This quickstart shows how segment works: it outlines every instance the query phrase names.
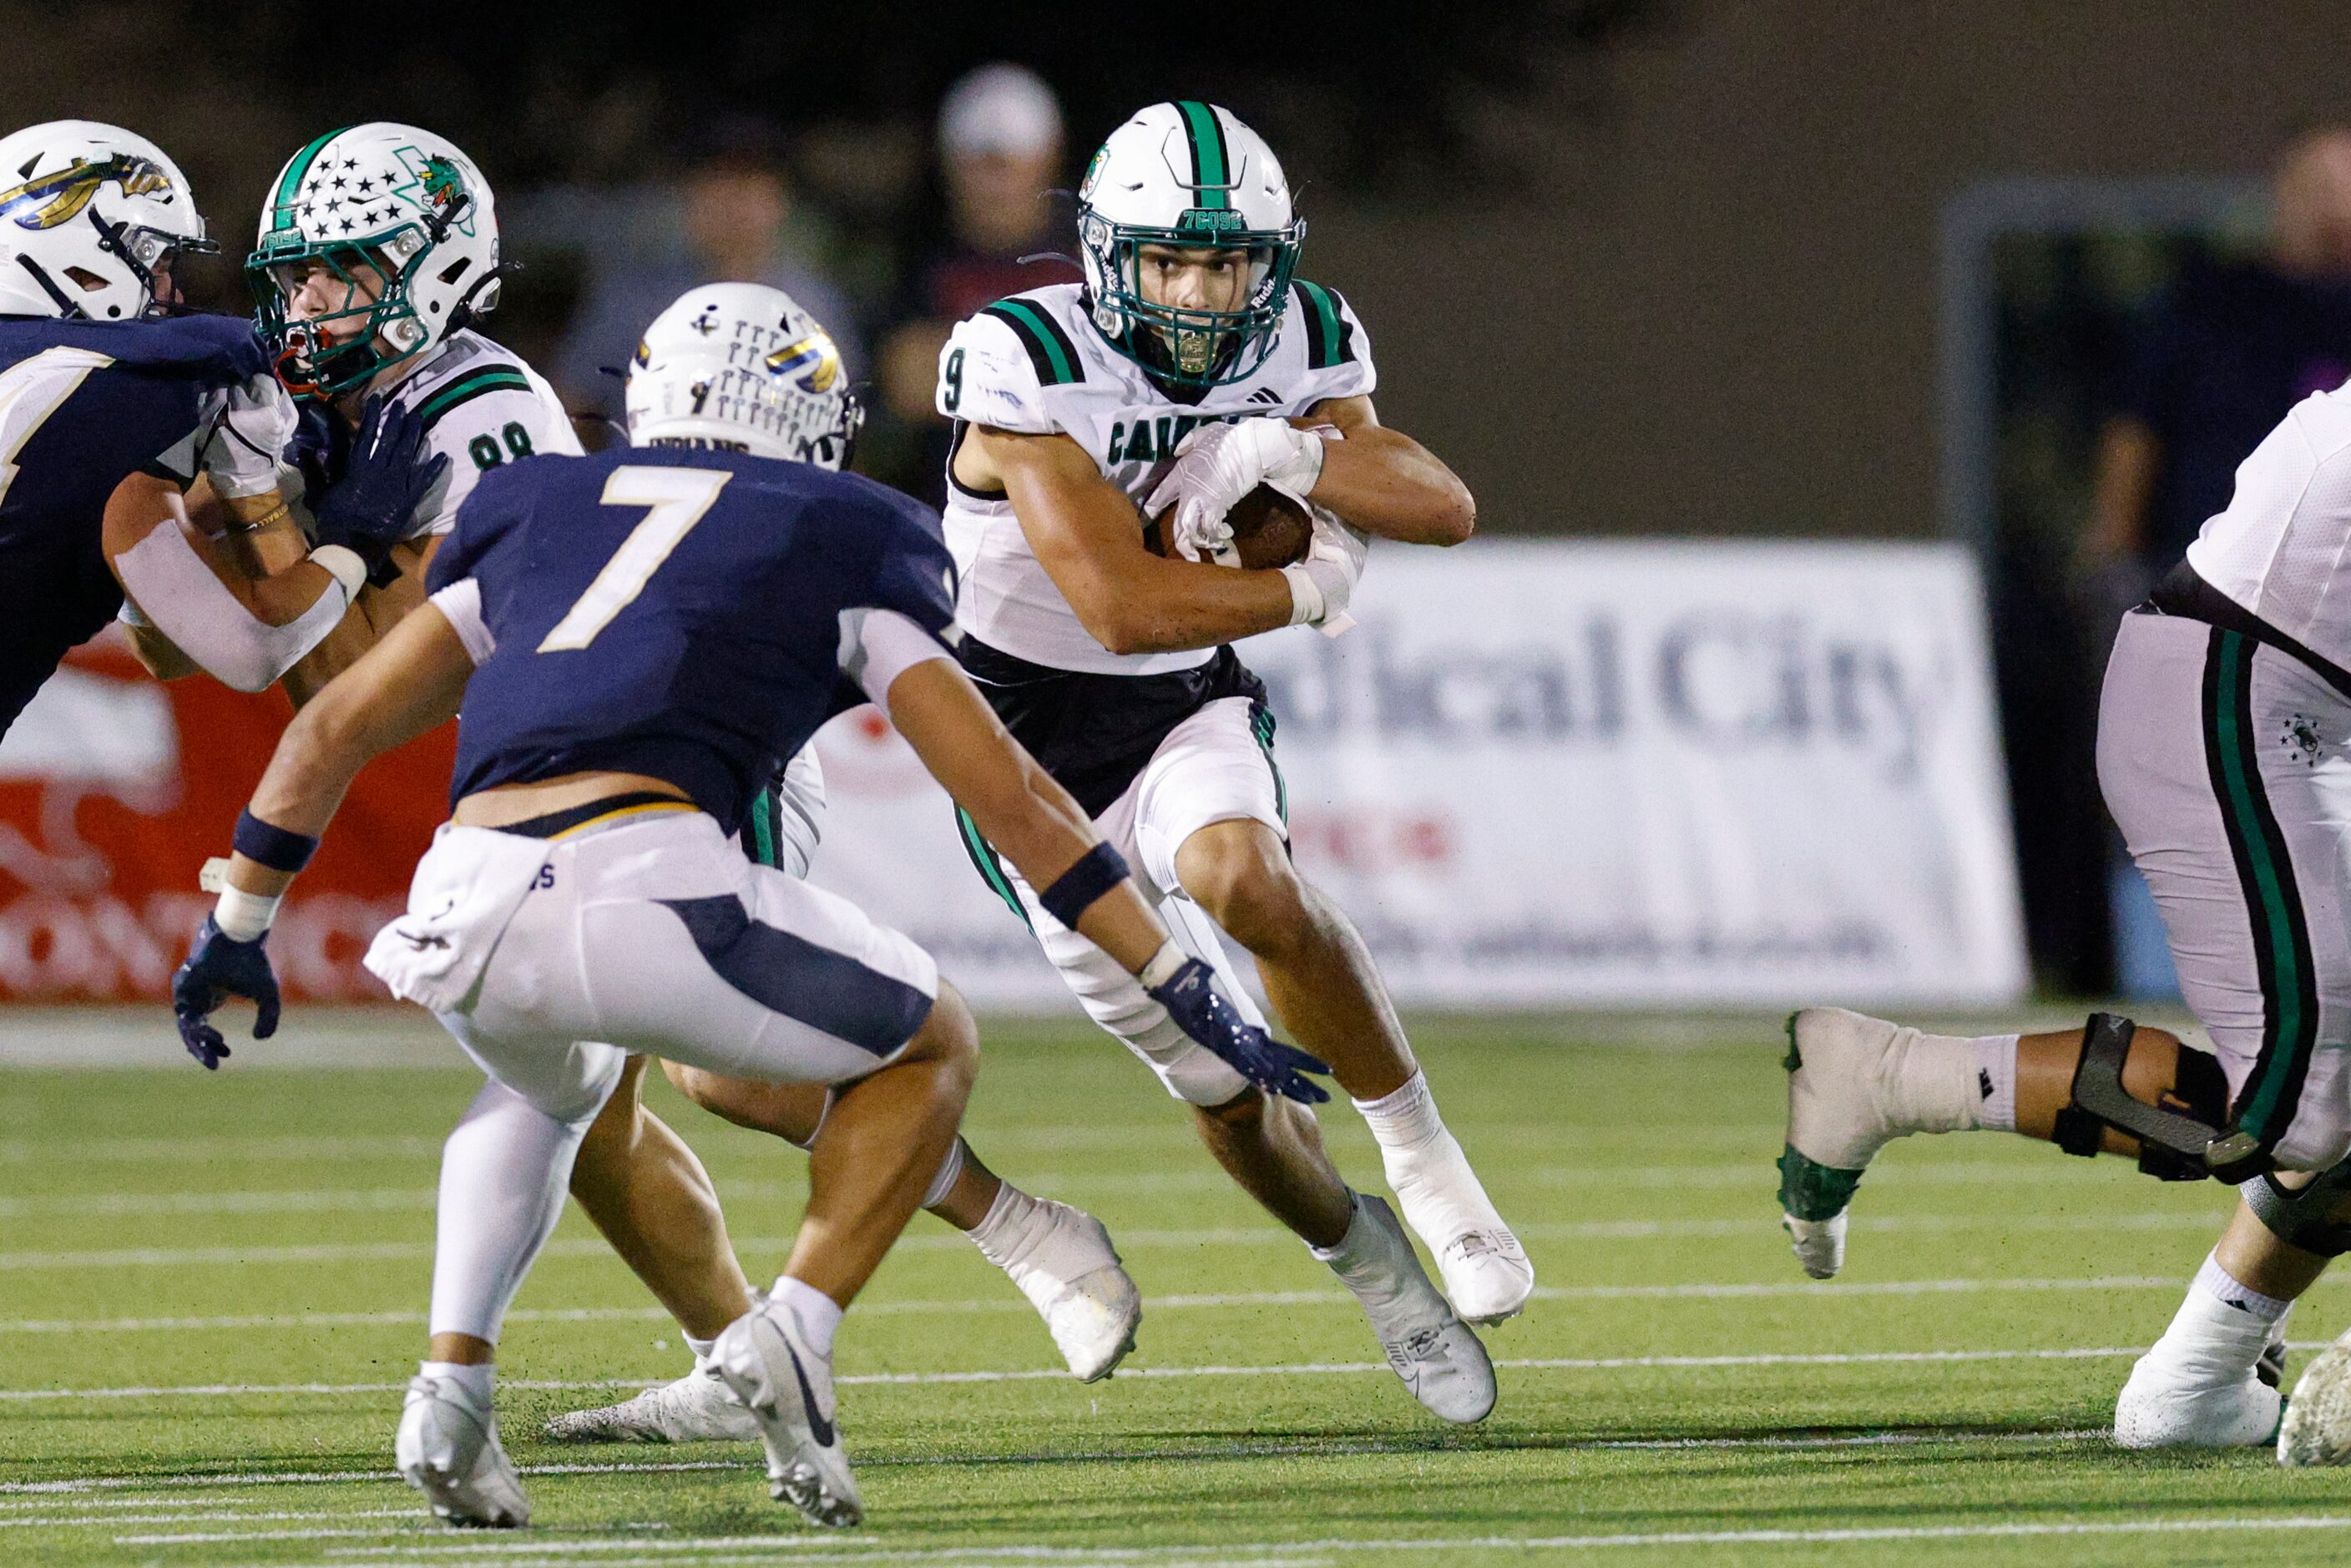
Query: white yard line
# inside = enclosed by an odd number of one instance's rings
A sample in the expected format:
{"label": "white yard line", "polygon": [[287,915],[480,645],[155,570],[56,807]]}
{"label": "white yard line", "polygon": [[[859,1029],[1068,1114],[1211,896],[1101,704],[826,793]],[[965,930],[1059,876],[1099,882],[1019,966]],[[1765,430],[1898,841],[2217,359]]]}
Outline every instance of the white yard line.
{"label": "white yard line", "polygon": [[[1496,1358],[1497,1367],[1532,1370],[1677,1370],[1755,1366],[1836,1366],[1887,1364],[2020,1362],[2137,1357],[2145,1346],[2078,1347],[1830,1353],[1772,1353],[1590,1357]],[[405,1383],[229,1384],[0,1390],[0,1402],[381,1394],[405,1389]],[[1119,1376],[1136,1379],[1349,1375],[1389,1372],[1387,1362],[1356,1362],[1123,1368]],[[840,1385],[937,1385],[1057,1380],[1068,1376],[1061,1368],[861,1374],[836,1378]],[[664,1382],[674,1374],[664,1372],[638,1377],[582,1380],[503,1380],[501,1387],[567,1391],[642,1386]],[[2296,1348],[2315,1349],[2329,1342],[2297,1343]]]}
{"label": "white yard line", "polygon": [[[379,1547],[335,1554],[343,1563],[367,1557],[555,1560],[629,1553],[670,1558],[741,1552],[884,1563],[1166,1563],[1194,1560],[1269,1567],[1317,1555],[1374,1552],[1454,1554],[1468,1552],[1583,1552],[1637,1548],[2184,1535],[2269,1531],[2304,1532],[2351,1529],[2351,1514],[2265,1516],[2235,1514],[2198,1518],[1804,1529],[1759,1529],[1541,1536],[1494,1535],[1245,1542],[1223,1542],[1143,1547],[1008,1545],[915,1548],[894,1545],[884,1537],[735,1536],[695,1539],[489,1542]],[[124,1545],[190,1544],[243,1540],[345,1539],[395,1531],[319,1531],[118,1536]]]}
{"label": "white yard line", "polygon": [[[1667,1450],[1801,1450],[1974,1443],[2024,1445],[2084,1441],[2105,1436],[2104,1428],[2085,1429],[1894,1432],[1832,1436],[1581,1439],[1555,1445],[1562,1451]],[[55,1509],[68,1496],[74,1508],[202,1506],[190,1500],[92,1499],[91,1491],[164,1486],[175,1489],[388,1484],[400,1480],[395,1471],[208,1472],[171,1477],[90,1477],[52,1481],[0,1483],[0,1494],[39,1494],[39,1500],[8,1506]],[[1429,1452],[1432,1439],[1415,1437],[1385,1441],[1351,1442],[1300,1441],[1275,1443],[1239,1442],[1217,1449],[1125,1450],[1050,1455],[1057,1463],[1087,1460],[1108,1463],[1179,1457],[1187,1460],[1390,1452]],[[748,1453],[735,1460],[614,1461],[518,1466],[526,1476],[635,1474],[757,1470],[761,1461]],[[860,1461],[873,1468],[1002,1463],[1004,1456],[927,1456],[910,1459]],[[242,1500],[229,1499],[220,1506],[234,1506]]]}

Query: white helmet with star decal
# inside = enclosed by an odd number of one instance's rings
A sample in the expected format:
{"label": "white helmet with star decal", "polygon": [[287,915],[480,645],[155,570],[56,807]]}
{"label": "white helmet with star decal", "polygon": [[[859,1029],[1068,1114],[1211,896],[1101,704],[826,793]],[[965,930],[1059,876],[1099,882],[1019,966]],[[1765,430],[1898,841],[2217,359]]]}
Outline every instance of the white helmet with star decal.
{"label": "white helmet with star decal", "polygon": [[153,142],[120,128],[88,120],[60,120],[27,127],[0,139],[0,314],[104,320],[136,319],[160,311],[156,277],[178,253],[213,251],[184,175]]}
{"label": "white helmet with star decal", "polygon": [[[423,352],[495,306],[500,276],[498,232],[492,193],[474,162],[447,139],[413,126],[372,121],[322,135],[291,158],[274,184],[246,271],[256,297],[260,330],[288,388],[298,393],[332,397]],[[287,303],[321,269],[331,275],[332,308],[305,318],[291,317]]]}

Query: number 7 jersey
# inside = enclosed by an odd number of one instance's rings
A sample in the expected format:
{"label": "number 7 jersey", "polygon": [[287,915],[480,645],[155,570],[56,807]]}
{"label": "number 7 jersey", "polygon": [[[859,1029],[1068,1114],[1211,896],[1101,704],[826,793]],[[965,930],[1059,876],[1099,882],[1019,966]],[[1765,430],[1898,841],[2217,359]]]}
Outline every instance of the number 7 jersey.
{"label": "number 7 jersey", "polygon": [[476,666],[465,693],[451,800],[495,786],[595,769],[639,773],[674,784],[733,833],[754,796],[831,715],[867,699],[858,687],[869,622],[901,618],[944,649],[954,640],[953,566],[926,507],[870,480],[793,462],[700,449],[652,447],[502,466],[483,476],[428,571],[432,602],[456,628]]}
{"label": "number 7 jersey", "polygon": [[[1293,281],[1273,348],[1248,378],[1208,388],[1196,402],[1178,402],[1094,328],[1081,284],[1053,285],[1000,300],[957,325],[942,352],[936,409],[956,422],[956,450],[973,423],[1024,434],[1061,434],[1075,441],[1140,508],[1155,467],[1197,425],[1261,415],[1297,416],[1327,400],[1370,393],[1376,381],[1363,325],[1336,291],[1300,278]],[[1194,668],[1214,657],[1212,649],[1124,655],[1111,653],[1087,632],[1036,558],[1004,493],[977,493],[956,481],[950,455],[945,529],[961,577],[957,618],[967,633],[988,646],[1034,664],[1061,670],[1141,676]]]}

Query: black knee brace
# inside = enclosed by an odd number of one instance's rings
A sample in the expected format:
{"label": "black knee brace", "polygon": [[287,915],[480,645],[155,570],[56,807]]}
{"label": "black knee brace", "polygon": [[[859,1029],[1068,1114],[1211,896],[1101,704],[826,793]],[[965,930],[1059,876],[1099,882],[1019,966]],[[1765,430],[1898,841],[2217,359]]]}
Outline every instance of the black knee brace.
{"label": "black knee brace", "polygon": [[2329,1168],[2299,1191],[2290,1191],[2266,1174],[2242,1183],[2238,1189],[2246,1205],[2272,1233],[2289,1245],[2324,1258],[2335,1258],[2351,1250],[2351,1225],[2335,1219],[2335,1211],[2351,1189],[2351,1160]]}
{"label": "black knee brace", "polygon": [[2088,1157],[2101,1152],[2105,1132],[2110,1128],[2138,1140],[2140,1171],[2168,1181],[2198,1180],[2211,1176],[2241,1181],[2265,1158],[2265,1151],[2236,1147],[2252,1141],[2228,1132],[2229,1103],[2225,1076],[2210,1055],[2181,1048],[2173,1085],[2166,1097],[2184,1109],[2148,1106],[2128,1094],[2121,1078],[2136,1028],[2130,1020],[2102,1012],[2090,1016],[2072,1088],[2073,1101],[2056,1115],[2053,1140],[2066,1153]]}

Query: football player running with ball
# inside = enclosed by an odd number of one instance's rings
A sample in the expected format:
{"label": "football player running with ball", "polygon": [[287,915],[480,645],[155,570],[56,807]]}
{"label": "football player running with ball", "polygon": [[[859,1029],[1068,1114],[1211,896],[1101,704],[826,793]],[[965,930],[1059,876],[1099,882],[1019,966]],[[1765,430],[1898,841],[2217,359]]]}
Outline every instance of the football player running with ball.
{"label": "football player running with ball", "polygon": [[2351,591],[2339,597],[2351,536],[2351,386],[2314,394],[2299,403],[2239,468],[2234,494],[2146,603],[2125,618],[2104,679],[2096,761],[2105,800],[2162,913],[2187,1003],[2212,1040],[2210,1054],[2107,1013],[2067,1031],[1964,1038],[1931,1034],[1834,1008],[1806,1009],[1789,1019],[1789,1115],[1780,1196],[1800,1262],[1814,1278],[1830,1278],[1844,1263],[1850,1205],[1868,1163],[1887,1141],[1912,1134],[1986,1129],[2051,1140],[2073,1155],[2135,1154],[2143,1171],[2167,1180],[2216,1177],[2237,1186],[2241,1200],[2163,1337],[2136,1364],[2116,1405],[2115,1438],[2125,1447],[2240,1447],[2272,1442],[2286,1465],[2351,1462],[2351,1334],[2314,1362],[2280,1415],[2287,1311],[2351,1241],[2351,919],[2344,875],[2351,852]]}
{"label": "football player running with ball", "polygon": [[[669,316],[711,304],[716,332],[632,371],[633,449],[512,466],[486,476],[433,563],[430,599],[297,715],[236,829],[227,885],[173,987],[183,1035],[219,1042],[206,1016],[230,995],[254,998],[272,1023],[278,998],[260,935],[366,761],[462,712],[449,823],[416,870],[407,914],[381,932],[366,961],[398,996],[432,1009],[489,1078],[444,1150],[428,1354],[408,1391],[394,1445],[399,1472],[451,1523],[520,1526],[529,1510],[493,1416],[493,1362],[506,1310],[559,1215],[573,1158],[634,1051],[731,1077],[832,1085],[833,1102],[812,1142],[808,1216],[773,1291],[725,1326],[713,1358],[765,1441],[771,1492],[826,1526],[858,1523],[862,1508],[841,1441],[831,1364],[835,1327],[919,1203],[954,1141],[977,1061],[973,1021],[926,953],[839,897],[744,857],[731,843],[761,785],[856,693],[880,705],[948,791],[1042,888],[1044,904],[1099,943],[1199,1047],[1250,1082],[1294,1092],[1310,1061],[1241,1018],[1169,935],[1117,852],[1009,736],[952,660],[954,567],[928,509],[870,481],[791,458],[840,412],[765,345],[801,314],[776,289],[736,284],[691,293]],[[725,412],[726,435],[706,434],[705,402]]]}
{"label": "football player running with ball", "polygon": [[[1190,953],[1222,967],[1219,926],[1253,955],[1272,1005],[1301,1046],[1327,1061],[1374,1133],[1405,1219],[1435,1253],[1452,1304],[1430,1284],[1388,1204],[1349,1189],[1324,1154],[1311,1112],[1260,1090],[1189,1039],[1121,966],[1061,918],[967,820],[965,838],[982,873],[1031,928],[1087,1011],[1154,1069],[1234,1179],[1306,1241],[1353,1291],[1410,1392],[1443,1419],[1475,1422],[1495,1403],[1494,1372],[1468,1322],[1495,1323],[1520,1311],[1532,1291],[1532,1269],[1444,1124],[1366,949],[1347,919],[1292,869],[1263,688],[1227,643],[1299,623],[1339,631],[1371,535],[1432,545],[1458,543],[1474,527],[1474,502],[1458,478],[1417,443],[1377,423],[1364,329],[1336,292],[1293,275],[1304,229],[1271,149],[1227,109],[1191,100],[1150,105],[1112,133],[1087,171],[1079,221],[1085,279],[1003,299],[957,326],[942,355],[937,409],[956,423],[946,530],[960,570],[961,662],[1007,725],[1120,849]],[[1232,540],[1225,512],[1263,483],[1311,506],[1316,520],[1307,558],[1277,570],[1206,564]],[[1146,549],[1139,501],[1162,517],[1175,548],[1165,558]],[[1258,1019],[1235,975],[1222,974],[1233,1004]]]}

